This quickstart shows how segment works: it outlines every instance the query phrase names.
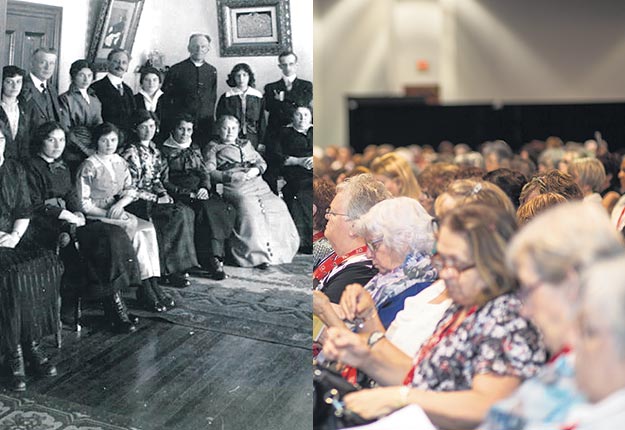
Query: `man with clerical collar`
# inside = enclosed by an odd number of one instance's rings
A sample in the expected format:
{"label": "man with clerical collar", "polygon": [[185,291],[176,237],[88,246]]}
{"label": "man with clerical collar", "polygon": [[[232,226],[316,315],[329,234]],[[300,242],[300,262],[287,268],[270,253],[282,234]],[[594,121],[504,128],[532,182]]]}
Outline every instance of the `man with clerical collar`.
{"label": "man with clerical collar", "polygon": [[197,33],[190,36],[187,48],[190,57],[172,66],[167,73],[162,88],[163,94],[163,125],[165,134],[170,132],[174,126],[170,119],[180,114],[185,113],[191,114],[195,121],[194,141],[201,145],[205,145],[210,139],[213,127],[213,117],[215,109],[217,86],[217,71],[212,65],[206,62],[206,57],[210,49],[211,39],[209,35]]}
{"label": "man with clerical collar", "polygon": [[[392,197],[382,183],[376,180],[369,174],[361,174],[348,179],[337,186],[337,193],[326,212],[327,224],[324,234],[334,250],[336,254],[327,258],[316,268],[313,276],[318,282],[315,289],[327,295],[331,302],[338,304],[343,291],[348,284],[357,283],[364,285],[377,273],[370,259],[366,257],[367,246],[364,239],[356,234],[354,230],[355,221],[377,203],[388,198]],[[314,297],[313,302],[319,298]]]}
{"label": "man with clerical collar", "polygon": [[[278,55],[278,66],[282,72],[282,77],[278,81],[267,84],[264,88],[264,96],[265,108],[269,113],[264,142],[266,148],[265,153],[271,153],[272,146],[280,137],[281,129],[291,123],[294,111],[302,105],[312,109],[313,93],[313,82],[297,78],[298,59],[297,55],[291,51],[285,51]],[[263,177],[268,183],[272,190],[277,193],[277,181],[280,166],[268,159],[268,168]]]}
{"label": "man with clerical collar", "polygon": [[131,88],[123,82],[123,77],[129,68],[130,56],[126,51],[121,49],[112,49],[107,58],[108,66],[108,72],[106,76],[99,80],[93,83],[90,87],[96,94],[102,105],[102,117],[103,121],[112,123],[122,130],[126,137],[132,128],[131,117],[136,108],[135,99]]}
{"label": "man with clerical collar", "polygon": [[22,91],[19,97],[24,102],[24,108],[29,120],[30,127],[34,130],[43,123],[51,121],[63,122],[63,112],[59,104],[57,91],[49,81],[52,77],[56,68],[57,56],[55,50],[47,48],[37,48],[31,56],[30,73],[24,80]]}

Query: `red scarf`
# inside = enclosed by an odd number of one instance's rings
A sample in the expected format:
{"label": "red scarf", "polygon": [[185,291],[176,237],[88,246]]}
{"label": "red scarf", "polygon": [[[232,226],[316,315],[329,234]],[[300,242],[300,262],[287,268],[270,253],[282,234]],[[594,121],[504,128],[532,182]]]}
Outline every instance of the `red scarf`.
{"label": "red scarf", "polygon": [[[461,310],[453,315],[448,322],[441,326],[420,349],[417,357],[412,368],[410,370],[403,381],[403,385],[411,385],[417,367],[426,356],[429,355],[434,348],[447,337],[454,333],[458,327],[453,327],[460,317]],[[477,306],[473,306],[467,313],[464,320],[477,311]]]}

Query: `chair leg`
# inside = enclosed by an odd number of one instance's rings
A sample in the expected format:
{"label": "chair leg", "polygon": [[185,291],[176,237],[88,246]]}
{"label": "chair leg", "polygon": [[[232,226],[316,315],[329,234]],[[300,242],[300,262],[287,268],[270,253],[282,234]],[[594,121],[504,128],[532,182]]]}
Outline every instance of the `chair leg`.
{"label": "chair leg", "polygon": [[61,309],[61,300],[60,294],[58,298],[57,309],[57,331],[55,335],[57,349],[60,349],[62,346],[62,330]]}
{"label": "chair leg", "polygon": [[75,325],[75,331],[77,332],[81,332],[82,327],[81,326],[81,319],[82,313],[81,304],[81,298],[80,296],[76,298],[74,311]]}

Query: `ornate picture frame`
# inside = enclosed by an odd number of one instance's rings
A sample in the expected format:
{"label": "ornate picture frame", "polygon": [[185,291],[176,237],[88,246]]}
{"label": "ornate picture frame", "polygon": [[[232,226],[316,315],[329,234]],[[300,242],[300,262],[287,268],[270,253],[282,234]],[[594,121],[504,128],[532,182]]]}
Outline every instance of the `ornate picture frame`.
{"label": "ornate picture frame", "polygon": [[144,2],[144,0],[105,0],[98,15],[93,36],[91,42],[88,55],[88,59],[92,62],[96,71],[105,71],[107,63],[106,58],[112,49],[117,48],[123,49],[130,53],[132,49]]}
{"label": "ornate picture frame", "polygon": [[246,56],[274,56],[285,50],[291,50],[291,20],[289,0],[216,0],[219,30],[220,51],[221,57]]}

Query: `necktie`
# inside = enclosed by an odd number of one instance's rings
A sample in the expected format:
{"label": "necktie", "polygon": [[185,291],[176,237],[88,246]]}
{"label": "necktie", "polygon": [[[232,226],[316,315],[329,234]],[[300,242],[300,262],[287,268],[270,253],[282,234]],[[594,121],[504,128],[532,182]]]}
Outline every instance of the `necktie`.
{"label": "necktie", "polygon": [[40,85],[42,94],[47,94],[47,89],[44,83],[42,82]]}
{"label": "necktie", "polygon": [[117,88],[120,95],[122,96],[124,95],[124,91],[123,86],[121,83],[117,85]]}

